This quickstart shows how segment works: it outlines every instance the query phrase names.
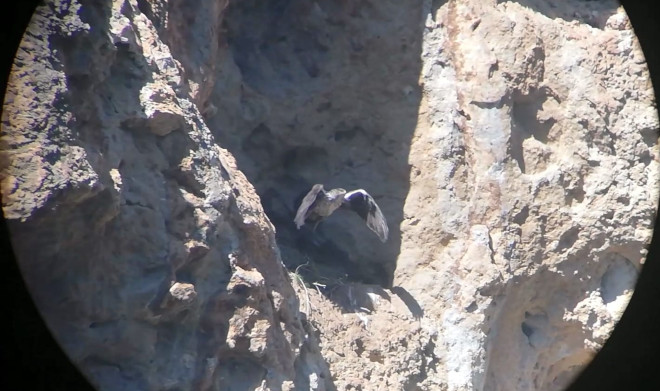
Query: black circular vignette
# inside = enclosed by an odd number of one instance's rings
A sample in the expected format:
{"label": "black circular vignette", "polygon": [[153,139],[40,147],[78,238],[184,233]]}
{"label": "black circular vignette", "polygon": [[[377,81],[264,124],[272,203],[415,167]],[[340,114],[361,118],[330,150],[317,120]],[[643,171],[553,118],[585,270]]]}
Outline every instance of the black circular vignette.
{"label": "black circular vignette", "polygon": [[[40,391],[45,390],[90,390],[94,389],[67,357],[52,336],[38,312],[23,281],[11,248],[9,232],[3,215],[0,224],[0,295],[4,302],[3,320],[0,327],[0,389],[6,390],[19,389]],[[39,2],[34,0],[23,0],[4,4],[0,17],[0,40],[2,47],[1,95],[3,103],[6,87],[14,56],[33,12]]]}

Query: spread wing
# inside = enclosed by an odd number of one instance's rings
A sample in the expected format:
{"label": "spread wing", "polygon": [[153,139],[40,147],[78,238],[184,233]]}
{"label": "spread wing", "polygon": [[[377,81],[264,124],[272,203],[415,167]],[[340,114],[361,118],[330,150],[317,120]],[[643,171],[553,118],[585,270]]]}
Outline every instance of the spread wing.
{"label": "spread wing", "polygon": [[372,231],[376,233],[382,242],[386,242],[389,232],[386,220],[380,209],[372,197],[363,189],[359,189],[346,193],[344,196],[344,205],[349,207],[365,220],[367,225]]}
{"label": "spread wing", "polygon": [[303,199],[297,211],[294,221],[298,229],[305,224],[305,220],[308,216],[308,212],[312,207],[316,201],[319,194],[323,189],[323,184],[315,184],[312,188]]}

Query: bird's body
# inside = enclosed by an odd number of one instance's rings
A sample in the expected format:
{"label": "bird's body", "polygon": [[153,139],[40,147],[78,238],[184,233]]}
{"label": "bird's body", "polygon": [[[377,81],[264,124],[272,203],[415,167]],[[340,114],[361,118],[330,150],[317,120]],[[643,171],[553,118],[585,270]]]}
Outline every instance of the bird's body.
{"label": "bird's body", "polygon": [[348,192],[344,189],[338,188],[327,191],[323,190],[323,185],[316,183],[303,199],[297,211],[294,221],[299,230],[306,222],[313,223],[315,228],[323,219],[329,216],[336,210],[342,207],[348,208],[354,211],[364,219],[370,229],[377,234],[381,241],[386,242],[388,234],[388,229],[386,221],[380,209],[373,199],[365,190],[361,189],[355,190]]}

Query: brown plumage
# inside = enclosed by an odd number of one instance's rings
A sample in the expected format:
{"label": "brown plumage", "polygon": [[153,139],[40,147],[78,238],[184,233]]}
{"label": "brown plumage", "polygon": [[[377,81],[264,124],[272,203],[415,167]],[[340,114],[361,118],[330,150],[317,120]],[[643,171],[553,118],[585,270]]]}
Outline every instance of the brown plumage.
{"label": "brown plumage", "polygon": [[344,189],[340,188],[325,191],[322,184],[315,184],[303,199],[297,211],[294,221],[298,229],[308,222],[314,224],[313,230],[325,218],[341,207],[351,209],[364,219],[367,225],[379,238],[384,243],[387,239],[389,231],[386,220],[380,209],[372,197],[363,189],[359,189],[348,192]]}

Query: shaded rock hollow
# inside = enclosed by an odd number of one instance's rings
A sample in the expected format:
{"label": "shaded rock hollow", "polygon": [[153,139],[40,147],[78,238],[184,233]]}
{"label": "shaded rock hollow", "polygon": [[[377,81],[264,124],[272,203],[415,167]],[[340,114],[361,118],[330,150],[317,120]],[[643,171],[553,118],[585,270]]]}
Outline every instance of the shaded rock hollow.
{"label": "shaded rock hollow", "polygon": [[[291,1],[269,2],[243,1],[230,4],[224,20],[227,47],[222,55],[230,65],[223,70],[223,82],[217,83],[210,100],[218,111],[207,120],[220,143],[233,151],[241,168],[251,180],[260,196],[266,212],[277,228],[278,241],[285,263],[293,268],[310,260],[322,276],[391,286],[397,256],[401,248],[399,225],[403,218],[403,206],[409,186],[409,145],[416,125],[421,93],[418,83],[421,67],[422,26],[420,22],[421,3],[400,4],[385,2],[317,2]],[[376,200],[387,217],[390,228],[390,239],[384,246],[357,216],[340,211],[320,225],[316,245],[312,241],[310,230],[297,231],[292,221],[299,199],[316,183],[323,183],[327,188],[340,187],[348,189],[365,188]],[[385,60],[386,53],[399,53]]]}
{"label": "shaded rock hollow", "polygon": [[[47,322],[74,362],[102,389],[339,389],[556,390],[565,386],[603,344],[625,306],[644,259],[658,200],[657,117],[645,63],[624,12],[613,2],[570,1],[557,8],[546,1],[419,1],[403,4],[391,1],[123,1],[52,1],[39,8],[19,50],[3,108],[1,150],[3,206],[22,271]],[[383,246],[355,215],[339,212],[320,225],[316,236],[292,225],[297,199],[315,183],[350,189],[363,187],[373,194],[389,220],[390,240]]]}

